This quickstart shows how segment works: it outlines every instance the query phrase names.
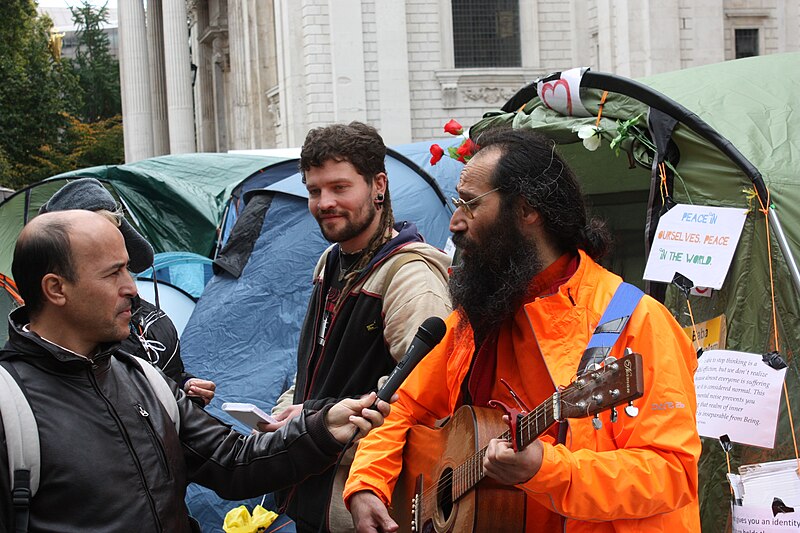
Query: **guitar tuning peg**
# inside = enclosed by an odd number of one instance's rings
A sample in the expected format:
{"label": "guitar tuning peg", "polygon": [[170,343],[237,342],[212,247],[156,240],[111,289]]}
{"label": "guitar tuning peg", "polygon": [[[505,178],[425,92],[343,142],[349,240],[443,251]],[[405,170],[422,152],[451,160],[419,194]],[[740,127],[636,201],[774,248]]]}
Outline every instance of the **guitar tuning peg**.
{"label": "guitar tuning peg", "polygon": [[626,347],[624,351],[625,355],[631,355],[633,352],[631,348],[630,347]]}
{"label": "guitar tuning peg", "polygon": [[604,359],[603,364],[604,368],[611,371],[615,371],[619,369],[619,365],[617,363],[617,358],[613,356],[608,356]]}
{"label": "guitar tuning peg", "polygon": [[624,410],[627,416],[631,418],[633,418],[637,416],[639,412],[639,409],[633,405],[632,401],[627,404]]}
{"label": "guitar tuning peg", "polygon": [[596,430],[600,430],[601,429],[603,424],[601,419],[599,418],[599,414],[595,414],[592,420],[592,424],[594,429]]}
{"label": "guitar tuning peg", "polygon": [[586,368],[587,372],[591,372],[596,371],[601,369],[601,368],[600,364],[596,363],[593,363]]}
{"label": "guitar tuning peg", "polygon": [[616,408],[617,407],[611,407],[610,419],[612,423],[616,423],[618,419],[618,412]]}

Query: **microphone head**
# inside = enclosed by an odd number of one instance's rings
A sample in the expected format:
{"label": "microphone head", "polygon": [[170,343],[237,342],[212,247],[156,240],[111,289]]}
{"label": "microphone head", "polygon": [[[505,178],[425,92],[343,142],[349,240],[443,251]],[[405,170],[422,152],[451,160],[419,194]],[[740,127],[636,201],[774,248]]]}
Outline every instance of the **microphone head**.
{"label": "microphone head", "polygon": [[445,335],[447,329],[445,323],[440,317],[433,316],[426,319],[419,328],[416,336],[431,348],[439,343]]}

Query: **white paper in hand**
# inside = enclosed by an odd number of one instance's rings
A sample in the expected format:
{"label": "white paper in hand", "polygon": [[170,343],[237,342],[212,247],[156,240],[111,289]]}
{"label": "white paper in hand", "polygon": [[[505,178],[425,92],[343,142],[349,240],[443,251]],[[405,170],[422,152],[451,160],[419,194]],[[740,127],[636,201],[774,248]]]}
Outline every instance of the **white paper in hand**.
{"label": "white paper in hand", "polygon": [[253,404],[245,403],[239,403],[227,402],[222,404],[222,409],[241,422],[249,427],[257,429],[257,423],[265,423],[272,424],[278,421]]}

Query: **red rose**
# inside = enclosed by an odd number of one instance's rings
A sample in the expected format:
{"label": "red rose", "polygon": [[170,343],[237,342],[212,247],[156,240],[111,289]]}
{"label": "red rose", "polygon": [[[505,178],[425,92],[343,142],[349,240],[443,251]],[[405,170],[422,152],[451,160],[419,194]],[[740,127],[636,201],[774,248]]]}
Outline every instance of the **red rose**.
{"label": "red rose", "polygon": [[432,144],[430,147],[430,152],[432,155],[430,162],[431,165],[435,165],[444,155],[444,151],[440,145],[436,144]]}
{"label": "red rose", "polygon": [[466,163],[467,159],[472,156],[477,148],[477,146],[471,139],[467,138],[459,147],[456,152],[459,155],[458,160]]}
{"label": "red rose", "polygon": [[463,127],[456,120],[452,119],[443,127],[445,132],[455,136],[463,134]]}

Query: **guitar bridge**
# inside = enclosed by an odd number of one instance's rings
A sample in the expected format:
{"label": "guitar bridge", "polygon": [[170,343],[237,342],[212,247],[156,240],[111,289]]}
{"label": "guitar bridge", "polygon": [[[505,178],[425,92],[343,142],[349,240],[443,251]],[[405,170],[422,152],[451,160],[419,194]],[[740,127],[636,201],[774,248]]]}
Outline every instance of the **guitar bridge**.
{"label": "guitar bridge", "polygon": [[423,479],[423,475],[418,475],[415,486],[415,492],[411,502],[411,532],[421,532],[420,524],[422,513],[422,501]]}

